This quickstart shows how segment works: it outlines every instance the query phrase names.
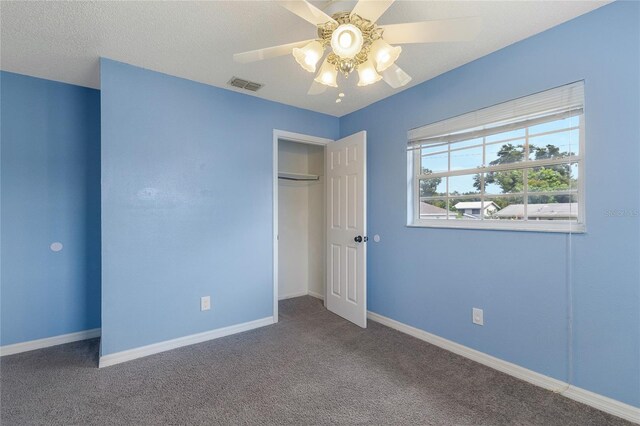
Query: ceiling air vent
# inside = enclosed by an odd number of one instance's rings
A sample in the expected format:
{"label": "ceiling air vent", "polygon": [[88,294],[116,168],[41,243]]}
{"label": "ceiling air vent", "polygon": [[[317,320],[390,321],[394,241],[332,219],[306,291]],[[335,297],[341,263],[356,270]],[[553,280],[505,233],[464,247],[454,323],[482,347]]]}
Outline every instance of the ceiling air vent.
{"label": "ceiling air vent", "polygon": [[262,85],[264,84],[257,83],[235,77],[234,77],[227,83],[232,86],[255,92],[264,86]]}

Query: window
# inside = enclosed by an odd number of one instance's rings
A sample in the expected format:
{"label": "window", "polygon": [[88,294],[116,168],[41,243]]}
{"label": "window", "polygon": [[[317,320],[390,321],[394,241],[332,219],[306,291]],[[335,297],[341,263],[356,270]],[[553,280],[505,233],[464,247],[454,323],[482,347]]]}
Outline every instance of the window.
{"label": "window", "polygon": [[408,133],[409,201],[409,225],[416,226],[528,230],[566,232],[583,232],[585,228],[584,203],[584,86],[582,81],[497,105],[412,130]]}

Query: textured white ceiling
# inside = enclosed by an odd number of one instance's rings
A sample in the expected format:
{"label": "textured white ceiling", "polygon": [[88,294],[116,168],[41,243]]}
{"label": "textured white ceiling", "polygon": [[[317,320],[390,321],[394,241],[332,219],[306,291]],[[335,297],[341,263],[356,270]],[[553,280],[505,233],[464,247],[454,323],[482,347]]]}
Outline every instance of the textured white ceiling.
{"label": "textured white ceiling", "polygon": [[[228,89],[227,82],[233,75],[266,84],[255,96],[337,116],[354,111],[397,92],[382,82],[362,88],[356,87],[357,75],[339,79],[340,87],[317,96],[306,95],[314,75],[301,69],[291,55],[251,64],[238,64],[231,59],[234,53],[316,37],[316,28],[271,1],[164,2],[160,1],[128,2],[113,1],[103,2],[1,2],[0,7],[0,66],[3,70],[95,88],[100,87],[98,58],[102,56],[161,72]],[[396,1],[378,22],[384,24],[474,16],[483,17],[483,29],[477,40],[470,42],[405,45],[397,63],[414,78],[407,88],[599,7],[610,1]],[[313,1],[328,13],[351,9],[356,2],[338,1]],[[339,91],[346,93],[342,103],[334,103]]]}

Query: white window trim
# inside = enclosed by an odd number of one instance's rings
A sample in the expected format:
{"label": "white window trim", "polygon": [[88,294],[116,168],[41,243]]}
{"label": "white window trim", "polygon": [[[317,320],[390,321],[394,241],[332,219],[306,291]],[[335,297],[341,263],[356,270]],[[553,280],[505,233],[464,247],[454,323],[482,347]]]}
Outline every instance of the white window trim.
{"label": "white window trim", "polygon": [[[427,175],[417,175],[412,172],[421,168],[421,156],[411,151],[407,151],[407,176],[409,184],[407,194],[407,227],[416,228],[471,229],[480,230],[519,231],[526,231],[560,233],[586,233],[585,154],[585,113],[586,109],[583,102],[583,111],[579,123],[579,155],[552,160],[524,161],[520,163],[498,166],[434,173]],[[530,220],[472,220],[420,219],[420,198],[419,180],[426,178],[443,177],[465,175],[499,169],[511,170],[519,168],[524,169],[555,163],[560,164],[577,163],[579,172],[577,187],[578,203],[578,221]],[[440,124],[439,123],[408,131],[409,145],[418,138],[429,136],[430,131],[423,129]],[[528,98],[537,99],[544,96],[544,92],[536,94],[480,110],[484,111]],[[464,122],[473,114],[478,114],[477,111],[451,119]],[[583,85],[582,81],[571,85]],[[536,193],[527,192],[526,195],[536,195]],[[510,196],[510,194],[498,194],[498,196]],[[448,193],[448,184],[445,192]]]}

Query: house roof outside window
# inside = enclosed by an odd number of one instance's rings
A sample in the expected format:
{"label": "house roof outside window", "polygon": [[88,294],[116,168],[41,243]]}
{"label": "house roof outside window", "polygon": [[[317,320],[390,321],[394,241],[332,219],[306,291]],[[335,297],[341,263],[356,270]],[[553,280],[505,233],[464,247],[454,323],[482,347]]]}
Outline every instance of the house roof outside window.
{"label": "house roof outside window", "polygon": [[[527,207],[527,217],[530,219],[577,219],[578,215],[578,203],[551,203],[547,204],[529,204]],[[520,218],[524,217],[524,204],[512,204],[495,213],[494,216],[501,218]]]}
{"label": "house roof outside window", "polygon": [[447,215],[447,210],[427,203],[423,201],[420,204],[420,216],[423,218],[429,218],[427,217],[436,218],[441,218],[446,219]]}
{"label": "house roof outside window", "polygon": [[[470,202],[461,202],[457,203],[454,207],[458,210],[479,209],[483,208],[482,207],[482,202],[480,201],[474,201]],[[494,202],[490,201],[491,202],[485,202],[484,207],[486,209],[492,206],[496,209],[500,208],[494,203]]]}
{"label": "house roof outside window", "polygon": [[[420,218],[425,219],[429,218],[434,219],[458,219],[456,212],[449,212],[449,216],[447,218],[447,210],[430,204],[424,201],[420,202]],[[479,219],[475,216],[467,214],[463,214],[462,217],[466,219]]]}

